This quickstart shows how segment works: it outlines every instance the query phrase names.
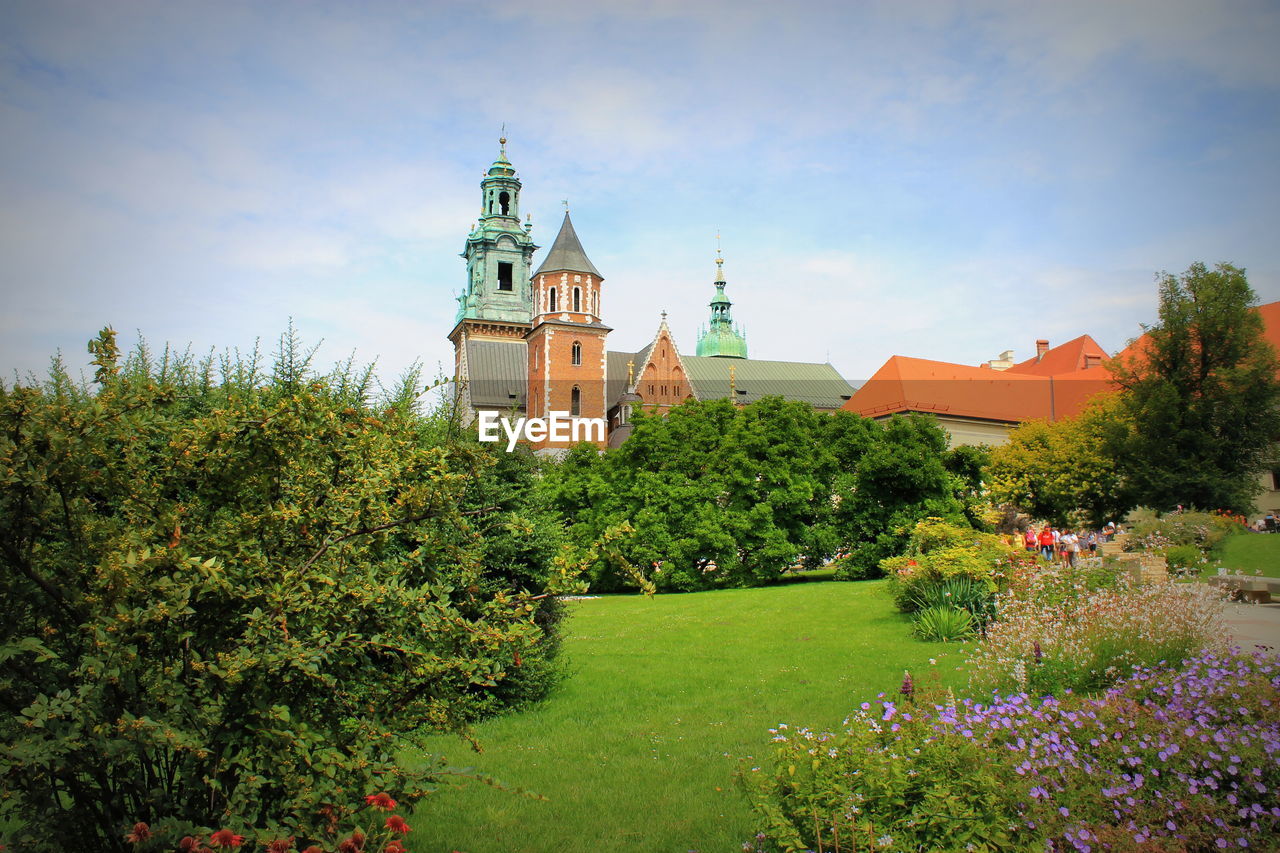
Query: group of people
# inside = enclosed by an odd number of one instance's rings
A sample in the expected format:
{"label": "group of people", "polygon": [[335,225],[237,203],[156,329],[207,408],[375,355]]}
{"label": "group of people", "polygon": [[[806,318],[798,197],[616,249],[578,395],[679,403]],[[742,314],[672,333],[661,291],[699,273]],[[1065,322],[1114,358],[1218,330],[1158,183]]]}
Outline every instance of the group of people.
{"label": "group of people", "polygon": [[1110,523],[1100,531],[1092,530],[1081,533],[1068,529],[1058,529],[1046,524],[1038,531],[1033,527],[1029,527],[1022,536],[1025,550],[1030,553],[1038,552],[1047,560],[1057,559],[1069,566],[1074,567],[1083,552],[1087,551],[1089,556],[1096,555],[1099,544],[1114,539],[1117,529],[1116,524]]}

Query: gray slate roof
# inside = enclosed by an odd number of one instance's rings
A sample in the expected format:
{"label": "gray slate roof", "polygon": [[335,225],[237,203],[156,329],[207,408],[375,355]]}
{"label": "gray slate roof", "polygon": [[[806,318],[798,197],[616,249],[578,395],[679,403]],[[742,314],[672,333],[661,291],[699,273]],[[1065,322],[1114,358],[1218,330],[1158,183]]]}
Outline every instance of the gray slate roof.
{"label": "gray slate roof", "polygon": [[780,396],[788,400],[805,402],[818,409],[839,409],[856,391],[830,364],[773,361],[735,358],[704,357],[683,355],[682,359],[695,395],[699,400],[722,399],[731,396],[730,369],[734,369],[734,386],[738,403],[750,403],[766,396]]}
{"label": "gray slate roof", "polygon": [[474,408],[507,410],[514,408],[523,408],[526,404],[528,377],[528,349],[523,341],[504,341],[468,340],[467,345],[470,403]]}
{"label": "gray slate roof", "polygon": [[544,272],[558,271],[563,270],[590,274],[598,278],[603,278],[587,257],[577,236],[567,210],[560,230],[547,255],[533,275],[536,276]]}

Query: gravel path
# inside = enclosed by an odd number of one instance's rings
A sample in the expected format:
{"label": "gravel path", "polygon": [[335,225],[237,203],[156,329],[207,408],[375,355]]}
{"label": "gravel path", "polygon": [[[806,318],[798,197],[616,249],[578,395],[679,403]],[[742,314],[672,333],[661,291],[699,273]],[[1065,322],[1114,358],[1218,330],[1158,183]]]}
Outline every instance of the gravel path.
{"label": "gravel path", "polygon": [[1255,645],[1269,646],[1273,651],[1280,653],[1280,603],[1260,604],[1244,604],[1228,604],[1224,617],[1227,629],[1232,634],[1232,642],[1240,646],[1246,651],[1252,651]]}

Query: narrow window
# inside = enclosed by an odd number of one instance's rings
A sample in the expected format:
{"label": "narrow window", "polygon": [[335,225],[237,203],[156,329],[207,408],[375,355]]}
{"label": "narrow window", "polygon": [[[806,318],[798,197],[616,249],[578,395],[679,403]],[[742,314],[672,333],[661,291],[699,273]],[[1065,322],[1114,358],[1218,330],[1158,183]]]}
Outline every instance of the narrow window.
{"label": "narrow window", "polygon": [[499,194],[499,202],[501,215],[506,216],[510,214],[510,195],[504,191]]}
{"label": "narrow window", "polygon": [[581,312],[581,288],[577,287],[574,287],[573,292],[573,312]]}
{"label": "narrow window", "polygon": [[488,213],[493,214],[493,195],[491,191],[488,196]]}
{"label": "narrow window", "polygon": [[681,393],[681,386],[677,384],[674,387],[674,396],[679,397]]}
{"label": "narrow window", "polygon": [[557,290],[554,286],[549,289],[549,312],[553,312],[557,311]]}
{"label": "narrow window", "polygon": [[594,308],[594,312],[595,316],[599,317],[600,311],[599,302],[600,304],[600,295],[598,290],[593,292]]}
{"label": "narrow window", "polygon": [[571,351],[571,363],[574,365],[582,365],[582,351],[580,343],[575,341],[572,346]]}
{"label": "narrow window", "polygon": [[511,291],[513,288],[513,264],[506,262],[498,262],[498,289],[501,291]]}
{"label": "narrow window", "polygon": [[648,391],[651,398],[655,395],[654,386],[653,384],[649,384],[648,389]]}
{"label": "narrow window", "polygon": [[667,386],[663,385],[665,386],[662,386],[662,396],[665,397],[667,396]]}
{"label": "narrow window", "polygon": [[579,386],[574,386],[571,392],[571,403],[570,412],[571,416],[578,416],[581,414],[580,401],[581,392]]}

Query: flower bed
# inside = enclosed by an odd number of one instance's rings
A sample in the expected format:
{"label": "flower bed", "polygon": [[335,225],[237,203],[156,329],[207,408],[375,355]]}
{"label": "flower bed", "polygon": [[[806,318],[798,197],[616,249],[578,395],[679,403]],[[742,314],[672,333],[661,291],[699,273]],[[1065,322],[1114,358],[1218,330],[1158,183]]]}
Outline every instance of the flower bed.
{"label": "flower bed", "polygon": [[1144,669],[1099,697],[1034,697],[1024,692],[995,697],[990,703],[956,702],[911,704],[910,698],[863,705],[838,732],[774,729],[775,765],[742,773],[762,823],[763,841],[755,849],[849,851],[858,849],[949,850],[1198,850],[1268,846],[1280,831],[1280,706],[1280,658],[1263,655],[1223,655],[1208,650],[1187,661],[1182,670]]}
{"label": "flower bed", "polygon": [[1221,616],[1226,599],[1222,592],[1201,584],[1136,583],[1128,574],[1054,568],[1018,575],[1009,591],[996,598],[997,618],[971,660],[973,689],[979,694],[1026,690],[1034,695],[1061,694],[1064,690],[1099,691],[1128,676],[1136,666],[1175,665],[1206,647],[1222,644]]}

